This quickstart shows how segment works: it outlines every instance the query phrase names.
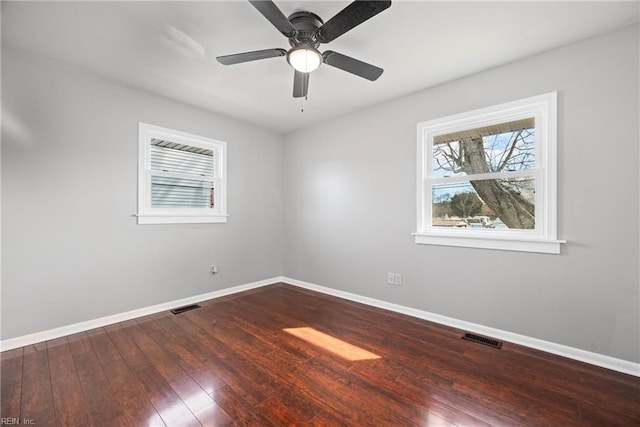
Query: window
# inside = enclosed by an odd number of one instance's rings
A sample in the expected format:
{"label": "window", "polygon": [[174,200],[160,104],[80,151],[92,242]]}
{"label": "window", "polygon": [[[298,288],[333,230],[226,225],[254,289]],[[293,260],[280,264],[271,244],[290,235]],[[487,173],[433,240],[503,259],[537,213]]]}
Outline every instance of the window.
{"label": "window", "polygon": [[226,142],[206,138],[139,122],[138,220],[138,224],[197,223],[218,223],[227,221],[226,208]]}
{"label": "window", "polygon": [[555,92],[418,124],[418,182],[416,243],[549,253],[559,253],[561,241],[556,240],[556,110],[557,96]]}

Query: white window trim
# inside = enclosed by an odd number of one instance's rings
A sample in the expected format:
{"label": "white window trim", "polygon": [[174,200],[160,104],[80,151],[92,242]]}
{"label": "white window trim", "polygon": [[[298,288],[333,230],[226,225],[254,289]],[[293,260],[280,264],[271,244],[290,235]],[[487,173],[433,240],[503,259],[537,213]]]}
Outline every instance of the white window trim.
{"label": "white window trim", "polygon": [[[557,238],[557,92],[551,92],[546,94],[428,121],[417,124],[417,230],[414,234],[416,244],[424,244],[559,254],[561,243],[567,243]],[[432,177],[432,144],[435,136],[534,116],[536,127],[536,163],[534,168],[523,173],[525,175],[534,175],[536,180],[536,199],[535,208],[536,228],[532,230],[512,230],[504,231],[473,229],[445,229],[438,227],[432,227],[432,210],[431,191],[432,185],[442,179]],[[501,177],[499,173],[488,174],[493,179]],[[519,173],[508,172],[504,175],[514,176]],[[482,178],[483,175],[474,175],[474,179]],[[468,175],[459,180],[469,180]]]}
{"label": "white window trim", "polygon": [[[226,223],[228,218],[227,211],[227,186],[226,171],[227,167],[226,156],[227,142],[216,140],[179,131],[139,122],[138,147],[138,211],[137,215],[138,224],[173,224],[196,223]],[[151,208],[151,201],[150,142],[152,138],[168,140],[214,151],[215,175],[211,178],[214,183],[215,193],[215,208],[205,211],[201,209],[180,209],[179,213],[174,209],[167,209]],[[180,175],[175,173],[167,175]],[[193,177],[183,176],[190,179]]]}

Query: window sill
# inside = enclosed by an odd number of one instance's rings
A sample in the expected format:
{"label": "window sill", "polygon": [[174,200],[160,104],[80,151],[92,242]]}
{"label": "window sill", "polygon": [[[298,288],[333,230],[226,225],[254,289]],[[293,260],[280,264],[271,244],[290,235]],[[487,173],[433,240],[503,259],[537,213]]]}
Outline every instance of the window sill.
{"label": "window sill", "polygon": [[176,216],[168,215],[163,215],[137,214],[137,224],[177,224],[200,223],[226,223],[229,215],[209,215],[205,216],[191,215],[193,216],[183,215]]}
{"label": "window sill", "polygon": [[463,247],[525,252],[556,254],[560,254],[560,245],[566,243],[566,241],[560,240],[531,240],[500,238],[473,237],[467,236],[448,236],[428,234],[414,233],[415,243],[420,244]]}

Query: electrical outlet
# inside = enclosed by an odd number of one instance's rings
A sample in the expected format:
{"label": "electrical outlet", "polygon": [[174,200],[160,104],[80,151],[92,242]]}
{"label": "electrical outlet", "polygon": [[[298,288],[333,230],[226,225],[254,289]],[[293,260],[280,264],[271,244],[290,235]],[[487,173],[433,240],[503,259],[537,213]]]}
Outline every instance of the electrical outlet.
{"label": "electrical outlet", "polygon": [[400,273],[394,273],[394,285],[397,286],[402,286],[402,274]]}
{"label": "electrical outlet", "polygon": [[402,275],[403,274],[399,273],[388,272],[387,280],[387,284],[389,285],[396,286],[402,286]]}
{"label": "electrical outlet", "polygon": [[218,273],[218,269],[217,265],[211,265],[210,269],[210,273],[213,274],[214,274]]}
{"label": "electrical outlet", "polygon": [[395,285],[395,274],[391,272],[388,273],[387,284],[390,285]]}

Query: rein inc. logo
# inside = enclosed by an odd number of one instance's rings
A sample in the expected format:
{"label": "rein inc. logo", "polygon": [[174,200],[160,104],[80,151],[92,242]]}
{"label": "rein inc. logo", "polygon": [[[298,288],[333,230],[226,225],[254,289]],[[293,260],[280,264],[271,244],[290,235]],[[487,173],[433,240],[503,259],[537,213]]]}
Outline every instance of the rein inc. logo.
{"label": "rein inc. logo", "polygon": [[4,418],[0,418],[0,425],[35,425],[35,421],[33,419],[25,418],[8,418],[2,417]]}

